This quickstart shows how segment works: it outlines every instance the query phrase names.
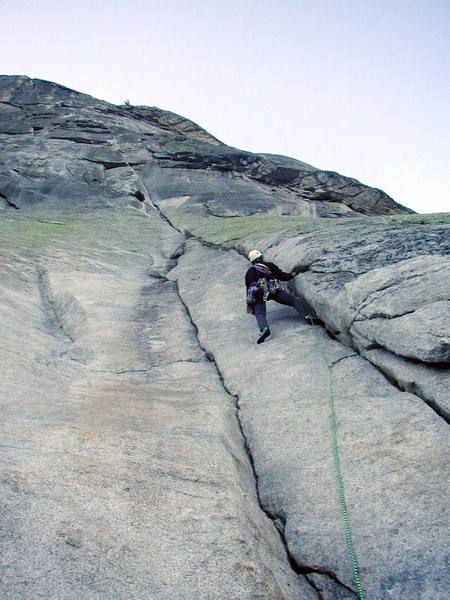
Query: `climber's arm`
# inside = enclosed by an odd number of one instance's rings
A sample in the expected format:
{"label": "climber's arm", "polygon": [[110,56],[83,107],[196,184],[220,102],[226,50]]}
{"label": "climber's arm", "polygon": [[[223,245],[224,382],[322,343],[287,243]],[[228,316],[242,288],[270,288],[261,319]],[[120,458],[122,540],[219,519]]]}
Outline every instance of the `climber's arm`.
{"label": "climber's arm", "polygon": [[282,281],[288,281],[292,280],[295,276],[295,274],[293,273],[287,273],[282,271],[278,266],[273,263],[266,263],[272,272],[275,277],[276,278]]}

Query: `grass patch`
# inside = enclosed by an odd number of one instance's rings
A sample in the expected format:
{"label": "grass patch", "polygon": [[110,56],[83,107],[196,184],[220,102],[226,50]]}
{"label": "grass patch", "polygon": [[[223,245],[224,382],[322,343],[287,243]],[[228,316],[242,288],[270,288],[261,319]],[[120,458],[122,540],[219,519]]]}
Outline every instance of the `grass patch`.
{"label": "grass patch", "polygon": [[229,217],[219,217],[206,214],[203,205],[186,205],[176,208],[165,207],[162,205],[163,212],[176,226],[208,241],[217,244],[228,246],[253,236],[261,236],[277,234],[297,228],[304,219],[294,216],[274,216],[260,215]]}
{"label": "grass patch", "polygon": [[441,213],[425,215],[409,215],[367,216],[334,219],[290,216],[279,216],[257,215],[237,217],[219,217],[208,215],[202,205],[186,204],[175,208],[162,206],[163,211],[176,226],[204,239],[209,242],[227,247],[242,243],[265,238],[275,238],[284,233],[291,236],[309,234],[320,230],[340,228],[349,229],[370,225],[387,226],[401,223],[408,224],[427,225],[450,224],[450,213]]}
{"label": "grass patch", "polygon": [[95,260],[96,259],[113,264],[127,262],[139,255],[145,260],[150,258],[152,254],[161,253],[161,228],[159,219],[149,218],[146,214],[130,209],[119,211],[99,211],[87,213],[66,213],[54,215],[28,213],[1,218],[0,239],[0,246],[4,251],[30,258],[55,254],[62,250],[69,256]]}

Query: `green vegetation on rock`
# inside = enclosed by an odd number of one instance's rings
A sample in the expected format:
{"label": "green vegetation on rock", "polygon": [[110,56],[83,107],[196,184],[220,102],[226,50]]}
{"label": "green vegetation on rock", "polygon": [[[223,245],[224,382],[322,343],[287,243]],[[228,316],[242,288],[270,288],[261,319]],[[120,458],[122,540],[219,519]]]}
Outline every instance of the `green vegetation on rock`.
{"label": "green vegetation on rock", "polygon": [[384,227],[397,224],[422,224],[427,225],[450,224],[450,213],[444,213],[424,215],[397,215],[366,217],[334,218],[316,218],[310,217],[254,215],[250,216],[222,217],[208,215],[205,211],[203,206],[191,205],[184,205],[180,207],[166,209],[162,207],[164,214],[179,228],[210,243],[228,247],[246,243],[273,236],[278,238],[280,234],[289,233],[289,236],[305,235],[321,230],[339,227],[344,229],[379,224]]}
{"label": "green vegetation on rock", "polygon": [[0,244],[4,249],[26,258],[45,255],[51,255],[61,250],[73,256],[96,256],[107,262],[115,264],[123,264],[140,256],[142,260],[148,261],[152,254],[152,248],[161,246],[160,236],[159,217],[156,213],[153,217],[132,208],[120,211],[98,211],[86,213],[57,213],[53,216],[27,213],[2,218],[2,227],[0,231]]}

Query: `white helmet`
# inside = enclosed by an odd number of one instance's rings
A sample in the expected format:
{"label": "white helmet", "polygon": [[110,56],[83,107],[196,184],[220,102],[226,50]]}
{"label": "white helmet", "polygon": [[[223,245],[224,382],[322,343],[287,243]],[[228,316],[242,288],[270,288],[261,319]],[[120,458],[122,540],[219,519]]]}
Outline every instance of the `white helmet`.
{"label": "white helmet", "polygon": [[255,250],[251,250],[248,255],[248,259],[252,262],[253,262],[258,259],[262,258],[263,254],[259,251],[254,249]]}

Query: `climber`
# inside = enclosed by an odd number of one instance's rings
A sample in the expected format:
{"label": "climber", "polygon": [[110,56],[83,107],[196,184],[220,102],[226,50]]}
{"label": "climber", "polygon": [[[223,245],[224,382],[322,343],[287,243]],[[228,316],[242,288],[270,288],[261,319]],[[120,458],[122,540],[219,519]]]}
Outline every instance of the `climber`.
{"label": "climber", "polygon": [[247,291],[247,311],[255,315],[260,334],[256,344],[264,342],[270,334],[270,330],[266,316],[266,300],[274,300],[281,304],[295,307],[298,312],[305,318],[309,317],[305,312],[305,307],[301,300],[286,291],[284,287],[279,281],[290,281],[297,275],[294,273],[285,273],[273,263],[265,261],[261,252],[257,250],[251,250],[248,255],[248,258],[253,265],[246,271],[245,280]]}

